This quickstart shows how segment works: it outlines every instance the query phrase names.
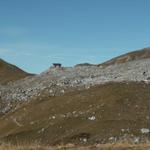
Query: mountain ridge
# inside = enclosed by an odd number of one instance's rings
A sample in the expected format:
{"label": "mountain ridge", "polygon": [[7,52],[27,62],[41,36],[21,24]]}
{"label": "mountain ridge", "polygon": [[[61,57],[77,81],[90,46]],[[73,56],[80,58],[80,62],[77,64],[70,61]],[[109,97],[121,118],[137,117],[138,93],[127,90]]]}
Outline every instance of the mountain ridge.
{"label": "mountain ridge", "polygon": [[111,59],[107,61],[100,64],[98,65],[101,66],[107,66],[117,64],[125,63],[125,62],[137,60],[150,58],[150,47],[146,47],[148,48],[145,48],[137,50],[123,54],[117,57]]}

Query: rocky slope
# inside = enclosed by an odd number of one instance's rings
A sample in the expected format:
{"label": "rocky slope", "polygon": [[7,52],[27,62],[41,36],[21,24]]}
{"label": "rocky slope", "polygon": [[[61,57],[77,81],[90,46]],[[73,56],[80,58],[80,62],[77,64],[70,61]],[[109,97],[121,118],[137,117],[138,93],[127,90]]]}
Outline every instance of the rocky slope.
{"label": "rocky slope", "polygon": [[[144,49],[143,51],[139,51],[128,54],[118,57],[123,59],[125,55],[126,56],[132,55],[135,59],[132,61],[128,61],[124,63],[118,64],[120,63],[115,63],[114,65],[110,65],[106,67],[101,66],[87,65],[78,65],[74,67],[66,68],[67,67],[61,68],[52,68],[38,75],[28,78],[23,79],[9,84],[4,86],[5,85],[0,85],[0,91],[1,107],[0,112],[6,112],[12,108],[12,102],[16,101],[26,101],[31,99],[35,99],[41,95],[56,96],[62,95],[67,92],[74,90],[78,90],[86,88],[90,88],[92,86],[109,82],[135,81],[140,81],[149,82],[150,78],[150,62],[149,55],[150,49]],[[16,74],[16,68],[12,67],[14,70],[14,74]],[[18,77],[19,73],[14,77]],[[8,80],[10,78],[4,77]],[[13,78],[13,74],[11,75]]]}
{"label": "rocky slope", "polygon": [[3,104],[4,103],[6,102],[7,108],[1,109],[2,113],[10,109],[11,104],[8,105],[9,101],[10,103],[17,100],[20,101],[26,101],[30,99],[35,99],[41,95],[56,96],[62,95],[67,92],[74,90],[78,90],[86,88],[90,88],[92,86],[109,82],[136,81],[140,81],[149,82],[150,80],[150,59],[145,59],[143,60],[138,60],[121,64],[112,65],[104,68],[96,66],[84,66],[80,67],[64,68],[51,68],[45,72],[41,74],[12,83],[5,86],[0,86],[1,91],[0,92],[0,96],[2,100],[4,100]]}

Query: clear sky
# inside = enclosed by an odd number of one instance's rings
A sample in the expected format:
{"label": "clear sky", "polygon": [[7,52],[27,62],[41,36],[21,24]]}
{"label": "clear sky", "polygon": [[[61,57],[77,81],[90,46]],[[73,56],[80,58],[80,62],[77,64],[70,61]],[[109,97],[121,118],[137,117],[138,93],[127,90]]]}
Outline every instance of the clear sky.
{"label": "clear sky", "polygon": [[66,66],[71,66],[78,63],[88,62],[93,63],[99,63],[121,54],[134,50],[150,46],[150,0],[0,0],[0,58],[1,58],[16,65],[29,72],[38,73],[48,69],[53,62],[59,62]]}

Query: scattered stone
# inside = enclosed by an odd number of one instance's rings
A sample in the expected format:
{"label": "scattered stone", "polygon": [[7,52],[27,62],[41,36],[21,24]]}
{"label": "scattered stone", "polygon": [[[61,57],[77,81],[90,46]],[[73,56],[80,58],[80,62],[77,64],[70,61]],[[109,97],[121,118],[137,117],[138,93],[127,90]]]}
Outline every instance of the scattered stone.
{"label": "scattered stone", "polygon": [[94,116],[92,116],[88,118],[89,120],[93,121],[97,118]]}
{"label": "scattered stone", "polygon": [[140,130],[142,134],[146,134],[150,133],[150,129],[144,128],[143,128]]}

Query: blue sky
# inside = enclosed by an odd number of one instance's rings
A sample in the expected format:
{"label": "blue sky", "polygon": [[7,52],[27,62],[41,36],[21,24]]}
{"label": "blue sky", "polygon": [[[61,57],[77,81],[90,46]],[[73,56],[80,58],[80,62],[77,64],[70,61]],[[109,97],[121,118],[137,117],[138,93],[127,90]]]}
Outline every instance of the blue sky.
{"label": "blue sky", "polygon": [[149,10],[150,0],[0,0],[0,58],[1,58],[16,65],[29,72],[39,73],[49,68],[52,62],[59,62],[66,66],[72,66],[78,63],[88,62],[93,63],[99,63],[107,60],[115,56],[134,50],[150,46],[150,8]]}

